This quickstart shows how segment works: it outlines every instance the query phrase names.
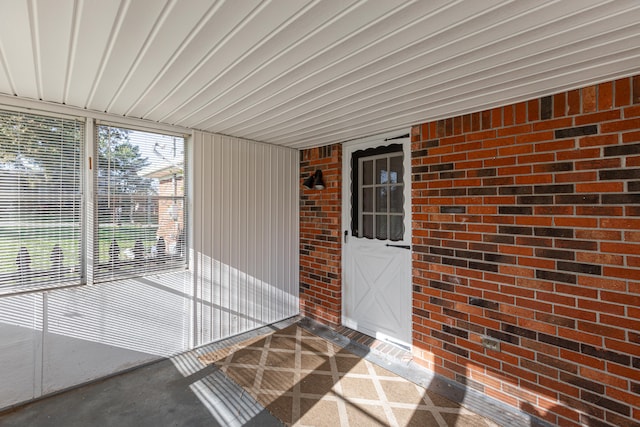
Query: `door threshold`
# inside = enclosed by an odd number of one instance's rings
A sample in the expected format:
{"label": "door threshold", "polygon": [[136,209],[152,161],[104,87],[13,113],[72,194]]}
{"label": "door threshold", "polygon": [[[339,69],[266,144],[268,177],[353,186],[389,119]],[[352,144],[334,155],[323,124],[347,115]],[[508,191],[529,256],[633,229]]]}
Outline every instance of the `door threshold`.
{"label": "door threshold", "polygon": [[381,342],[382,341],[389,344],[393,345],[405,351],[409,352],[411,351],[411,347],[409,345],[399,342],[393,340],[389,338],[382,338]]}
{"label": "door threshold", "polygon": [[376,338],[365,333],[358,331],[343,325],[334,328],[335,332],[349,339],[352,343],[365,348],[369,351],[373,351],[384,357],[391,357],[406,362],[412,360],[413,356],[412,357],[411,347],[391,339]]}

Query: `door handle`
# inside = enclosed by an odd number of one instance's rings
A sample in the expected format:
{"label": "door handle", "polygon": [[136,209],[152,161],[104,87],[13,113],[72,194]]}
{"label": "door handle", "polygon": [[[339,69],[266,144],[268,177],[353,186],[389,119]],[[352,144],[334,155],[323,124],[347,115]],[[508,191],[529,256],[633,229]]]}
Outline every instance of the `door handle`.
{"label": "door handle", "polygon": [[387,244],[384,246],[391,247],[400,248],[410,250],[411,248],[411,246],[409,245],[399,245]]}
{"label": "door handle", "polygon": [[346,245],[347,241],[348,235],[348,230],[345,230],[344,233],[344,242]]}

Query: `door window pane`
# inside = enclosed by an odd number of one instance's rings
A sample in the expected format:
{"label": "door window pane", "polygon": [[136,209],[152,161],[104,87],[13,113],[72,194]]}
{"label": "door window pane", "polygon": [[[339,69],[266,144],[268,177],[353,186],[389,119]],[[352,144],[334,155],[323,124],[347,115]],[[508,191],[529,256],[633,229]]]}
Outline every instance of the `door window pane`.
{"label": "door window pane", "polygon": [[373,160],[369,160],[367,161],[363,161],[362,164],[362,184],[365,185],[369,185],[373,184]]}
{"label": "door window pane", "polygon": [[403,193],[403,186],[399,185],[393,185],[389,187],[390,198],[389,203],[389,212],[394,213],[403,213],[403,204],[404,200]]}
{"label": "door window pane", "polygon": [[403,171],[402,156],[394,156],[389,159],[390,163],[390,183],[403,183]]}
{"label": "door window pane", "polygon": [[390,224],[389,239],[393,241],[397,241],[403,239],[404,230],[403,217],[399,215],[393,215],[389,217]]}
{"label": "door window pane", "polygon": [[362,191],[362,208],[363,212],[373,212],[373,188],[364,188]]}
{"label": "door window pane", "polygon": [[373,238],[373,215],[363,215],[362,218],[362,237],[371,238]]}
{"label": "door window pane", "polygon": [[387,240],[387,216],[385,215],[376,215],[376,238],[382,240]]}
{"label": "door window pane", "polygon": [[387,157],[380,159],[376,159],[376,184],[384,184],[388,182]]}
{"label": "door window pane", "polygon": [[376,212],[382,212],[386,213],[387,211],[387,188],[385,187],[380,187],[376,188]]}

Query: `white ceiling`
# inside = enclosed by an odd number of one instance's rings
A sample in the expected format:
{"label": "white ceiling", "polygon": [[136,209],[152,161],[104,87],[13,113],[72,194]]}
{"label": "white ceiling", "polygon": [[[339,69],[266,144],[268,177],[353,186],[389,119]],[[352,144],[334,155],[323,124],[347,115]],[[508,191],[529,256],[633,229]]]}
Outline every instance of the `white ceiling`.
{"label": "white ceiling", "polygon": [[640,0],[479,1],[423,0],[225,0],[0,0],[0,93],[196,129],[299,148],[326,144],[398,129],[408,129],[410,125],[640,73]]}

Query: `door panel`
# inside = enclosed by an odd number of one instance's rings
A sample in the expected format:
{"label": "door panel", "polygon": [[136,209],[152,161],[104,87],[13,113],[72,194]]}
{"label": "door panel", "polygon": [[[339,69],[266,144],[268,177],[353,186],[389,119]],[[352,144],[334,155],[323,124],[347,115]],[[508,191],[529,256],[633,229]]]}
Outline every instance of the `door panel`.
{"label": "door panel", "polygon": [[405,285],[410,279],[407,274],[411,267],[406,264],[411,261],[407,255],[408,251],[398,248],[389,247],[381,248],[372,245],[370,241],[363,242],[352,238],[352,255],[347,267],[350,271],[347,272],[349,286],[345,310],[345,315],[349,322],[358,330],[372,336],[393,341],[400,341],[402,345],[407,345],[408,338],[404,333],[406,329],[406,319],[409,308],[405,302],[406,298]]}
{"label": "door panel", "polygon": [[343,249],[343,323],[347,326],[382,340],[409,347],[411,338],[411,253],[408,249],[411,241],[410,230],[410,143],[408,138],[386,142],[386,135],[346,144],[343,151],[344,184],[343,190],[343,229],[344,236]]}

